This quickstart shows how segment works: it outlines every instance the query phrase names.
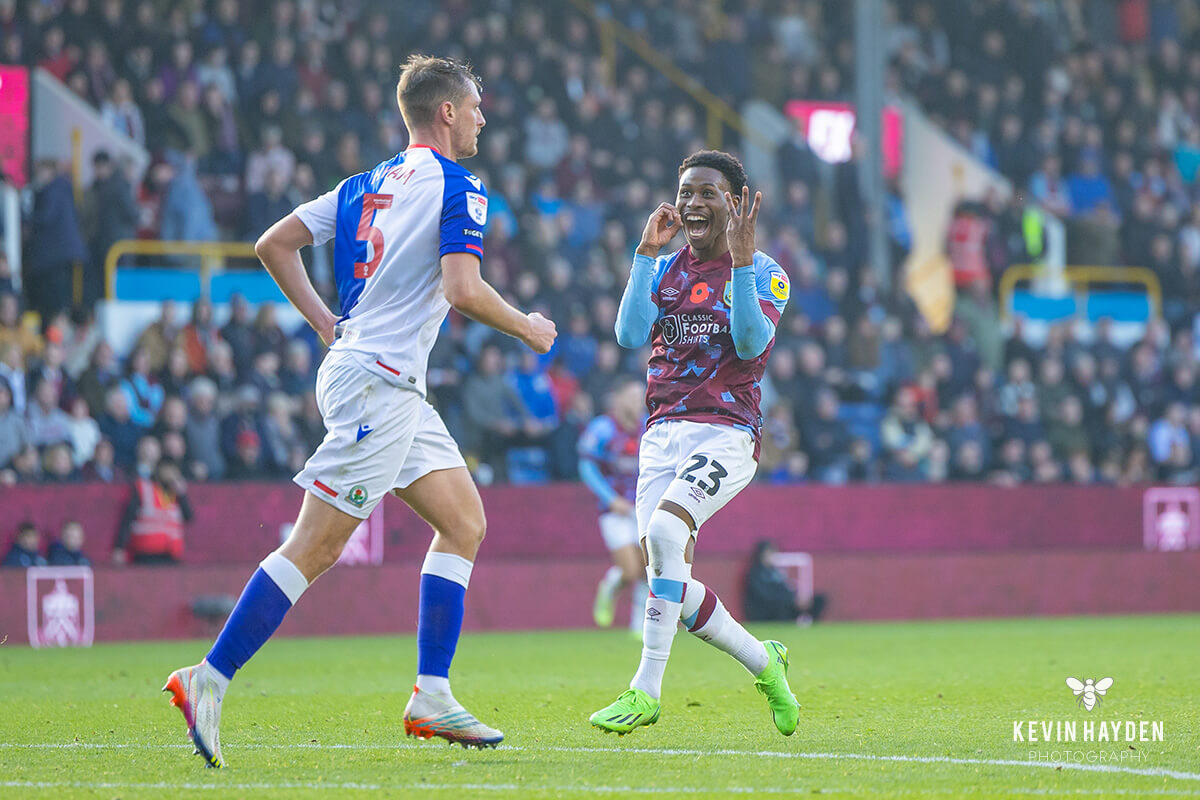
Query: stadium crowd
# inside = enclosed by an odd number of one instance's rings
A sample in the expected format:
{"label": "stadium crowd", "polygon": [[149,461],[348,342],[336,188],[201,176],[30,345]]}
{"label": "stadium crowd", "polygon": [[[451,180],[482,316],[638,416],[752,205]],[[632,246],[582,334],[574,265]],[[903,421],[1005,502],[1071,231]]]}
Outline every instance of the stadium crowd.
{"label": "stadium crowd", "polygon": [[[646,353],[621,351],[612,326],[633,249],[649,210],[674,195],[677,163],[704,144],[703,114],[687,95],[623,49],[610,71],[592,19],[572,3],[409,1],[402,19],[373,3],[278,0],[255,14],[236,1],[72,0],[55,3],[0,0],[0,62],[39,65],[54,74],[153,154],[153,163],[135,187],[121,164],[100,156],[84,205],[76,210],[69,180],[48,164],[36,168],[23,297],[0,259],[0,482],[147,478],[162,457],[184,465],[187,479],[284,478],[293,474],[323,435],[311,388],[321,349],[309,331],[283,331],[272,307],[233,302],[231,319],[218,326],[208,303],[197,303],[186,321],[170,302],[123,359],[102,339],[89,308],[102,289],[101,262],[112,241],[134,235],[171,239],[252,239],[299,203],[405,147],[405,132],[393,100],[396,66],[411,49],[470,58],[481,74],[488,125],[472,168],[490,187],[485,274],[521,307],[542,309],[559,324],[559,344],[543,359],[453,313],[430,359],[430,393],[481,476],[501,480],[574,479],[576,437],[622,374],[644,374]],[[1063,0],[920,0],[887,4],[888,90],[915,98],[954,138],[1014,181],[1013,201],[987,197],[968,205],[983,232],[982,267],[955,264],[963,282],[950,331],[935,336],[899,287],[885,292],[864,260],[867,225],[856,162],[819,163],[799,130],[777,153],[783,196],[767,198],[757,238],[792,276],[792,294],[763,383],[764,429],[760,481],[1195,482],[1200,474],[1200,392],[1197,387],[1200,267],[1200,23],[1185,4],[1131,0],[1110,4]],[[732,10],[713,2],[610,0],[596,5],[735,107],[754,96],[780,107],[789,99],[851,100],[853,85],[852,4],[756,0]],[[1087,343],[1062,325],[1037,349],[1000,326],[993,283],[1004,267],[1027,260],[1018,218],[1027,197],[1068,223],[1071,263],[1148,265],[1164,287],[1164,316],[1130,349],[1115,346],[1104,323]],[[903,206],[893,187],[886,224],[897,270],[909,245]],[[69,264],[85,263],[85,306],[67,310]],[[307,255],[317,286],[333,300],[327,252]],[[42,313],[40,331],[21,323],[26,306]]]}

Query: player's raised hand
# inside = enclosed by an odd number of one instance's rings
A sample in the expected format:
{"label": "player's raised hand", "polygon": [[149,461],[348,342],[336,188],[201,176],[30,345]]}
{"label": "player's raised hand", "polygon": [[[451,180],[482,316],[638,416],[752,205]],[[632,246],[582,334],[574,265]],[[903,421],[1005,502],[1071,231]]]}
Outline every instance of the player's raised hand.
{"label": "player's raised hand", "polygon": [[728,192],[723,193],[729,210],[729,218],[727,224],[727,236],[734,267],[746,266],[752,264],[756,241],[756,223],[761,204],[761,192],[755,192],[753,205],[750,205],[749,188],[744,186],[739,205],[735,205],[733,196]]}
{"label": "player's raised hand", "polygon": [[528,332],[522,337],[522,341],[535,352],[539,354],[547,353],[551,348],[556,338],[557,334],[555,323],[538,312],[532,312],[526,315],[529,323]]}
{"label": "player's raised hand", "polygon": [[680,230],[682,226],[680,214],[674,206],[668,203],[662,203],[650,216],[643,231],[640,244],[637,248],[638,253],[653,258]]}

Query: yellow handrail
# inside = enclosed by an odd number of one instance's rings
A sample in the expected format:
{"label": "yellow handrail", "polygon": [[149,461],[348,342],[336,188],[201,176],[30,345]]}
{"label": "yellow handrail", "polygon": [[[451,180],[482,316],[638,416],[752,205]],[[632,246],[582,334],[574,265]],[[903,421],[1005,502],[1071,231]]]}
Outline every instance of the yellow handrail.
{"label": "yellow handrail", "polygon": [[616,20],[599,14],[591,0],[569,0],[575,7],[592,18],[599,28],[603,53],[609,74],[614,74],[615,49],[611,43],[614,38],[618,40],[704,107],[707,113],[707,145],[713,149],[721,149],[723,133],[723,125],[727,125],[746,137],[755,140],[760,146],[773,150],[775,145],[756,130],[747,126],[740,114],[721,98],[711,92],[652,47],[645,39]]}
{"label": "yellow handrail", "polygon": [[[1065,268],[1065,277],[1073,285],[1086,285],[1096,283],[1135,283],[1144,285],[1151,304],[1151,314],[1160,318],[1162,310],[1162,293],[1161,284],[1156,274],[1152,270],[1142,267],[1123,266],[1119,267],[1089,266],[1073,266]],[[1013,265],[1002,274],[998,287],[1001,321],[1007,321],[1010,316],[1010,303],[1013,290],[1018,282],[1033,279],[1039,270],[1045,269],[1037,265]]]}
{"label": "yellow handrail", "polygon": [[104,267],[108,299],[116,299],[115,283],[117,262],[124,255],[193,255],[201,257],[201,284],[206,287],[211,273],[214,269],[220,269],[225,258],[242,258],[257,259],[252,242],[212,242],[124,239],[114,243],[107,252]]}

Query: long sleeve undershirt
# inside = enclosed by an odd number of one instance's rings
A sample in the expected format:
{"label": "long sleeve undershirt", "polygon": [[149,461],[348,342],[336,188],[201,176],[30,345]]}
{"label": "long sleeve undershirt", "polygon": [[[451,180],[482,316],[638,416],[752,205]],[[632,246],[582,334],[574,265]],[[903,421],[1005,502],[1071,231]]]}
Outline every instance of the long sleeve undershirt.
{"label": "long sleeve undershirt", "polygon": [[775,332],[775,326],[762,310],[758,295],[755,266],[751,265],[733,268],[732,273],[730,327],[737,354],[743,361],[756,358],[763,353]]}

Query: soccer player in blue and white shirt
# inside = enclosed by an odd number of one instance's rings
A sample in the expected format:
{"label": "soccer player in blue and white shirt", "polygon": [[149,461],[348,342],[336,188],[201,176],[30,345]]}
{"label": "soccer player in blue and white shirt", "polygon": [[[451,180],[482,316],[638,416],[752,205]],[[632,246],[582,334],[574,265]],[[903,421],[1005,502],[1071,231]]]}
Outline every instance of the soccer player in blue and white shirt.
{"label": "soccer player in blue and white shirt", "polygon": [[634,504],[636,498],[639,442],[645,423],[643,408],[644,382],[628,379],[616,387],[608,399],[608,412],[593,419],[583,431],[578,442],[579,474],[585,485],[597,496],[600,506],[599,524],[603,540],[614,562],[598,585],[593,608],[594,620],[599,627],[609,627],[613,621],[616,596],[626,586],[632,586],[630,629],[641,635],[647,589]]}
{"label": "soccer player in blue and white shirt", "polygon": [[[467,66],[448,59],[412,55],[401,70],[396,96],[412,142],[408,149],[369,171],[344,179],[334,190],[300,207],[270,228],[256,244],[256,253],[287,296],[330,349],[317,374],[316,397],[328,434],[294,481],[306,490],[301,509],[289,539],[261,562],[206,658],[200,664],[173,672],[164,688],[184,714],[192,740],[208,766],[223,766],[218,733],[221,702],[233,674],[267,641],[308,586],[335,563],[352,533],[388,492],[394,492],[430,524],[435,532],[421,571],[418,623],[418,677],[403,718],[406,733],[424,738],[436,736],[467,746],[495,746],[504,735],[480,722],[453,699],[447,675],[462,625],[465,592],[485,526],[481,500],[458,449],[435,410],[425,400],[427,359],[449,307],[520,340],[537,353],[549,352],[556,335],[555,324],[537,313],[525,314],[506,303],[480,275],[488,197],[481,181],[456,162],[476,154],[479,131],[484,127],[479,82]],[[341,303],[340,316],[330,311],[315,291],[300,260],[300,248],[334,239],[334,271]]]}

